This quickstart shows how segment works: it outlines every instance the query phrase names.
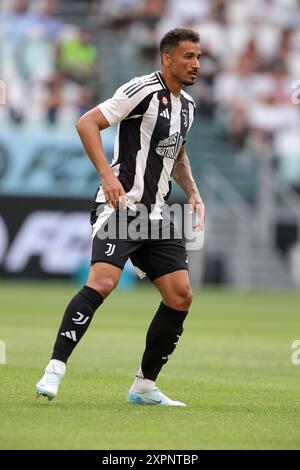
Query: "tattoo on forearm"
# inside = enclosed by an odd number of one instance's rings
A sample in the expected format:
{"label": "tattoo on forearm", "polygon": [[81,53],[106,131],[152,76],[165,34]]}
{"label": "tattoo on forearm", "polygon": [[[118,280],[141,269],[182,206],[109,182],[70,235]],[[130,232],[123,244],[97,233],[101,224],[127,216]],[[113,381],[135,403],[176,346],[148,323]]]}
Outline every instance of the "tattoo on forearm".
{"label": "tattoo on forearm", "polygon": [[174,179],[178,184],[186,193],[188,196],[195,195],[200,202],[202,202],[197,186],[193,178],[191,169],[189,161],[185,153],[180,155],[179,159],[176,160],[173,168],[172,175]]}

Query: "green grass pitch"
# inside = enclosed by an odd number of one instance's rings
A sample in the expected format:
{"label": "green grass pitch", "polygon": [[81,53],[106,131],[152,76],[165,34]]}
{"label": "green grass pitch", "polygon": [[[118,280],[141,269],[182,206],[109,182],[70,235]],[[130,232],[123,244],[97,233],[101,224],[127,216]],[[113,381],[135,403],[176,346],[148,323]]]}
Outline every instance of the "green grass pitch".
{"label": "green grass pitch", "polygon": [[227,449],[300,449],[300,367],[291,363],[292,342],[300,337],[299,304],[300,296],[292,293],[236,293],[226,290],[200,290],[195,292],[193,306],[185,324],[185,331],[175,353],[163,370],[157,384],[170,397],[188,403],[187,408],[174,408],[135,406],[126,404],[125,397],[139,364],[144,345],[146,330],[160,300],[154,288],[141,287],[129,292],[116,290],[97,313],[88,332],[70,359],[67,374],[62,383],[60,393],[56,400],[49,402],[45,399],[36,400],[34,390],[49,356],[63,310],[70,297],[78,290],[78,286],[65,283],[23,283],[2,281],[0,285],[0,339],[7,344],[7,365],[0,365],[0,449],[7,449]]}

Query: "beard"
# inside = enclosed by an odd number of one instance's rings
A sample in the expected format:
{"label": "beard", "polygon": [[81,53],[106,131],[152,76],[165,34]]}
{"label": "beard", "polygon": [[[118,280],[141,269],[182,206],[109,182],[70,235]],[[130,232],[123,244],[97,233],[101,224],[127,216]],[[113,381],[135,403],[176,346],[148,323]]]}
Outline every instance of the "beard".
{"label": "beard", "polygon": [[185,86],[192,86],[195,82],[195,80],[193,79],[190,81],[184,81],[183,84]]}

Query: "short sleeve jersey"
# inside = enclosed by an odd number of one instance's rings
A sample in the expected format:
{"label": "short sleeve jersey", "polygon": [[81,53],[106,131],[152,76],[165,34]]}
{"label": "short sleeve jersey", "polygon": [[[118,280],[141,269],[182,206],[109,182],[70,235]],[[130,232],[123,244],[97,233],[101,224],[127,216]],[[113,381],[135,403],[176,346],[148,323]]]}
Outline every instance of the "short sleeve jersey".
{"label": "short sleeve jersey", "polygon": [[[158,71],[146,76],[137,77],[120,87],[115,93],[113,97],[101,103],[99,108],[111,126],[118,123],[118,128],[114,148],[114,156],[111,167],[123,186],[130,204],[142,203],[146,206],[153,218],[159,218],[162,206],[168,197],[171,189],[171,173],[176,159],[182,146],[185,142],[193,121],[195,112],[195,105],[193,99],[183,90],[178,98],[173,95],[164,83],[162,74]],[[104,194],[100,186],[96,199],[99,203],[105,201]]]}

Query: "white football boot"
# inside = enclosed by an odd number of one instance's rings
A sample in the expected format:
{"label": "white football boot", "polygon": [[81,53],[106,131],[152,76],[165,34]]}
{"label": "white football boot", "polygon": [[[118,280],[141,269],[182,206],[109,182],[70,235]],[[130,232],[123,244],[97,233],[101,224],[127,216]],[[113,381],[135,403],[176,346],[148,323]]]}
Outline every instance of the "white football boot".
{"label": "white football boot", "polygon": [[174,401],[169,398],[165,395],[156,387],[153,387],[150,391],[142,392],[137,392],[132,389],[129,390],[127,398],[128,403],[132,404],[147,405],[173,406],[185,407],[187,405],[179,401]]}
{"label": "white football boot", "polygon": [[36,386],[36,395],[38,399],[41,395],[47,397],[49,401],[54,399],[57,396],[59,387],[61,380],[65,373],[66,366],[63,362],[55,360],[51,360],[45,369],[45,373],[41,379]]}

